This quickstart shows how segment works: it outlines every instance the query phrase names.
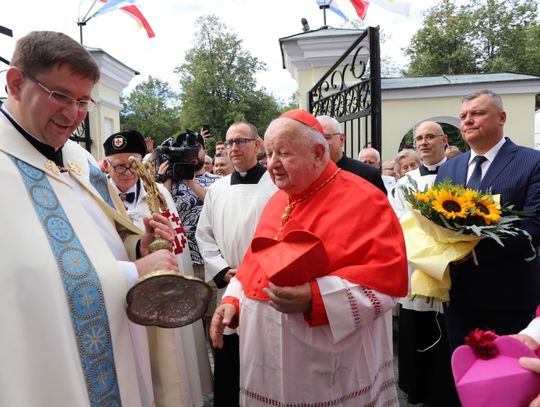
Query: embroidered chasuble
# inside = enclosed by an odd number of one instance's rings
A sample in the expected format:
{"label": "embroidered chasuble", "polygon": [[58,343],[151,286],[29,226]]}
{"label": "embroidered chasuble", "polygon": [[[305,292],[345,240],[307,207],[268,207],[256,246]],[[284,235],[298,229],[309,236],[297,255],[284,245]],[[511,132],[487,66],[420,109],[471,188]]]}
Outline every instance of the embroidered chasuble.
{"label": "embroidered chasuble", "polygon": [[[151,389],[144,389],[143,371],[139,376],[137,358],[125,311],[125,295],[127,291],[127,274],[103,237],[98,222],[113,231],[114,248],[127,261],[126,247],[116,232],[115,224],[123,224],[124,231],[139,232],[111,208],[112,200],[107,204],[99,191],[99,181],[94,185],[90,174],[96,162],[85,150],[68,141],[62,151],[65,173],[44,156],[21,135],[4,116],[0,114],[0,184],[4,190],[0,220],[5,232],[0,237],[2,276],[0,299],[0,316],[3,328],[0,351],[3,369],[0,375],[0,406],[95,406],[104,404],[130,406],[150,406],[153,398]],[[83,202],[88,202],[100,219],[89,215]]]}

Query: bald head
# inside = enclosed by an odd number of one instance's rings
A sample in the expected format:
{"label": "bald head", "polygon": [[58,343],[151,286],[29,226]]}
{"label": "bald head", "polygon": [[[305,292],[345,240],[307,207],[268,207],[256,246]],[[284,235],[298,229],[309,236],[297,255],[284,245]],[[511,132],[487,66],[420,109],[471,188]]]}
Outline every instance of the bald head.
{"label": "bald head", "polygon": [[448,144],[448,138],[444,133],[443,129],[438,123],[431,121],[426,121],[418,125],[414,133],[414,140],[416,149],[422,161],[428,165],[435,165],[445,158],[445,149]]}
{"label": "bald head", "polygon": [[292,119],[286,118],[278,118],[271,122],[265,133],[264,144],[268,159],[267,166],[270,175],[275,185],[290,195],[302,194],[322,173],[330,160],[327,142],[318,130]]}

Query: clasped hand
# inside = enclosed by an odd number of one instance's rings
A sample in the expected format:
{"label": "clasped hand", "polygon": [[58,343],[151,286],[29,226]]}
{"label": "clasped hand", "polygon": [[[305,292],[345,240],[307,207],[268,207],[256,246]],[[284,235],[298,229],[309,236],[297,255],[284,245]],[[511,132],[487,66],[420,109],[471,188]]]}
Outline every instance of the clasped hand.
{"label": "clasped hand", "polygon": [[141,258],[135,262],[139,276],[158,270],[164,270],[179,271],[177,262],[174,254],[170,251],[162,249],[150,254],[148,252],[149,245],[153,242],[155,237],[159,237],[171,243],[174,241],[174,229],[167,218],[157,213],[153,213],[150,217],[145,217],[143,220],[145,227],[145,232],[140,241],[140,246]]}

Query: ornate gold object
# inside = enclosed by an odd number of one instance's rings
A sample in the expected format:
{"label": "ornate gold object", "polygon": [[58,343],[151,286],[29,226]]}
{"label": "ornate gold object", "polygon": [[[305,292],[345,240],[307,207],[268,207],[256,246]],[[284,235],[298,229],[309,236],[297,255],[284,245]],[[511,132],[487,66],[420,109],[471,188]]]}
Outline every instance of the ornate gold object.
{"label": "ornate gold object", "polygon": [[[194,277],[184,276],[172,270],[158,270],[140,277],[132,288],[127,292],[127,314],[129,319],[137,324],[158,326],[168,328],[175,328],[190,324],[204,316],[211,298],[211,290],[208,284]],[[143,163],[134,157],[130,157],[130,162],[134,170],[140,178],[147,193],[147,203],[151,213],[161,213],[168,210],[166,200],[157,188],[153,166]],[[172,250],[174,245],[156,236],[149,248],[150,253],[163,249]]]}

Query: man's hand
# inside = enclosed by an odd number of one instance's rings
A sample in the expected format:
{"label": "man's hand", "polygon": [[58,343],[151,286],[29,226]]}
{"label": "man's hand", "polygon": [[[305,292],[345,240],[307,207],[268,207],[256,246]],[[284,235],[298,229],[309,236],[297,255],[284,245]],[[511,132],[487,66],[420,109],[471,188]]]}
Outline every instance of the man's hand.
{"label": "man's hand", "polygon": [[210,335],[214,348],[219,348],[220,350],[223,346],[223,334],[224,328],[229,325],[236,314],[236,309],[234,305],[230,304],[221,304],[216,310],[213,315],[210,327]]}
{"label": "man's hand", "polygon": [[210,130],[203,127],[202,127],[200,131],[200,133],[204,140],[206,140],[212,137]]}
{"label": "man's hand", "polygon": [[311,309],[311,300],[312,298],[310,284],[306,283],[298,286],[281,287],[277,286],[272,283],[269,283],[269,287],[262,290],[270,297],[269,304],[277,310],[287,314],[309,312]]}
{"label": "man's hand", "polygon": [[169,167],[169,162],[167,161],[165,161],[159,166],[158,171],[158,175],[165,176]]}
{"label": "man's hand", "polygon": [[224,275],[223,280],[228,283],[229,283],[231,279],[235,276],[237,272],[237,268],[232,268],[227,271],[228,272]]}
{"label": "man's hand", "polygon": [[145,227],[145,232],[140,242],[140,251],[142,258],[148,254],[148,248],[156,236],[158,236],[167,241],[173,243],[175,234],[172,225],[168,219],[160,214],[155,213],[149,218],[144,216],[143,220]]}
{"label": "man's hand", "polygon": [[173,253],[164,249],[162,249],[139,259],[134,262],[135,266],[136,266],[139,277],[154,271],[162,270],[179,271],[178,265],[175,257]]}

